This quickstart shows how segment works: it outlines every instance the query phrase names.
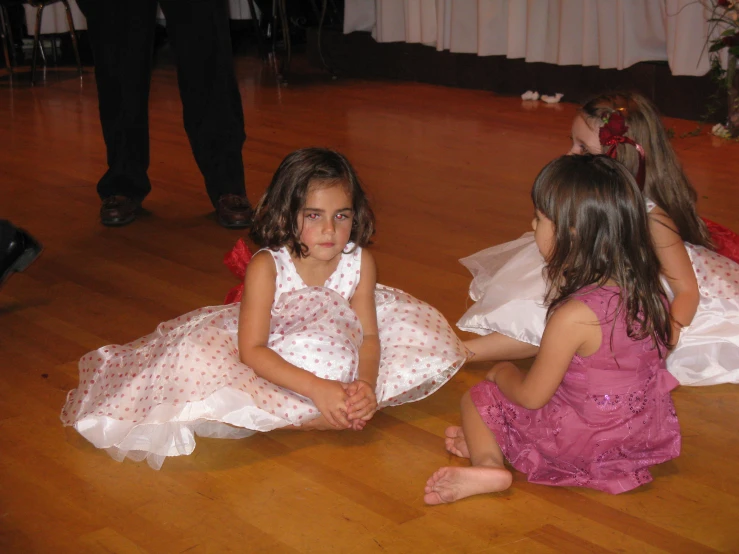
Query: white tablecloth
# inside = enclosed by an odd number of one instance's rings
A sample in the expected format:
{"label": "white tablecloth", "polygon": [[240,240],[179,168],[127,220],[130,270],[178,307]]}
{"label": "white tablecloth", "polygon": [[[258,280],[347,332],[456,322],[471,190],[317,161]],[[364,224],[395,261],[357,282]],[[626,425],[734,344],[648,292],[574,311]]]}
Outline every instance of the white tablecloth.
{"label": "white tablecloth", "polygon": [[371,31],[377,42],[397,42],[422,43],[440,50],[487,55],[504,55],[510,58],[523,58],[529,62],[543,62],[561,65],[578,65],[622,69],[641,61],[667,61],[674,75],[703,75],[709,70],[709,63],[704,46],[708,30],[706,19],[710,12],[696,0],[345,0],[344,32]]}
{"label": "white tablecloth", "polygon": [[[47,7],[44,9],[40,34],[49,34],[64,33],[68,32],[68,28],[64,6],[60,2]],[[247,0],[229,0],[231,19],[251,19],[248,2]],[[74,0],[69,1],[76,30],[82,30],[87,28],[85,19]],[[33,36],[35,29],[36,8],[25,5],[25,11],[27,27],[29,35]],[[159,17],[163,19],[163,15],[160,10]]]}

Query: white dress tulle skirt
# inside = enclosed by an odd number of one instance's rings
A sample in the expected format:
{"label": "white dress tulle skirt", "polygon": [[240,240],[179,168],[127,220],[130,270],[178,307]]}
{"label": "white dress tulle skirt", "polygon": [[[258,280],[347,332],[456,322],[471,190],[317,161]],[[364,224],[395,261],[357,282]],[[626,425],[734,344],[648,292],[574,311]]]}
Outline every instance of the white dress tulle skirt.
{"label": "white dress tulle skirt", "polygon": [[[106,346],[84,356],[79,363],[80,380],[78,388],[70,392],[61,416],[64,424],[71,425],[96,447],[106,449],[115,459],[144,460],[158,470],[167,456],[191,454],[195,446],[195,435],[224,438],[238,438],[291,425],[300,425],[320,415],[309,399],[264,380],[239,360],[237,339],[239,303],[205,307],[160,324],[155,332],[128,344]],[[323,378],[346,382],[356,379],[359,348],[362,342],[362,328],[347,299],[357,285],[348,279],[358,271],[359,255],[347,255],[326,287],[306,287],[301,284],[292,264],[278,253],[274,253],[278,267],[284,262],[277,282],[291,288],[278,294],[273,308],[268,346],[288,361]],[[440,312],[402,291],[378,285],[375,293],[381,350],[381,359],[376,393],[380,408],[423,399],[447,382],[465,361],[466,350]]]}
{"label": "white dress tulle skirt", "polygon": [[[475,303],[456,324],[460,329],[483,335],[495,332],[538,346],[543,333],[546,319],[544,261],[534,241],[533,233],[527,233],[519,239],[483,250],[459,261],[474,275],[468,294]],[[684,385],[711,385],[723,383],[739,383],[739,265],[728,258],[702,247],[685,243],[698,281],[700,293],[699,307],[691,324],[683,329],[678,343],[667,359],[668,370]]]}

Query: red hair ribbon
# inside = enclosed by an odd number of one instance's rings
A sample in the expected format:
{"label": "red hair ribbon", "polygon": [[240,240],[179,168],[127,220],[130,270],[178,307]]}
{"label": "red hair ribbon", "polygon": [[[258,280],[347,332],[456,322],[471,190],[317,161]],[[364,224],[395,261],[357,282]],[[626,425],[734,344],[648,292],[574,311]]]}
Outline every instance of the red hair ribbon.
{"label": "red hair ribbon", "polygon": [[224,263],[241,282],[240,284],[233,287],[228,293],[225,299],[225,304],[235,303],[240,301],[243,295],[245,274],[247,266],[251,260],[252,253],[241,237],[231,251],[224,256]]}
{"label": "red hair ribbon", "polygon": [[636,178],[638,186],[643,189],[645,182],[645,153],[643,147],[630,138],[625,135],[629,128],[626,124],[625,118],[622,112],[624,110],[619,109],[612,112],[603,119],[604,124],[599,131],[599,137],[601,145],[608,148],[606,155],[615,159],[617,154],[617,148],[618,144],[629,144],[635,147],[639,155],[639,166]]}

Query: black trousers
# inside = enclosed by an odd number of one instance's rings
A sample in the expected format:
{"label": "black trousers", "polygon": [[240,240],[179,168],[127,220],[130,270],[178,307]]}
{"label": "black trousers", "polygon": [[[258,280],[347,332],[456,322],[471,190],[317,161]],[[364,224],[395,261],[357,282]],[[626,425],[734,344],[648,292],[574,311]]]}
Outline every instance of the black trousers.
{"label": "black trousers", "polygon": [[[197,164],[204,177],[207,192],[214,206],[222,194],[245,195],[244,170],[241,150],[245,139],[243,109],[234,71],[227,0],[158,0],[166,19],[168,36],[176,55],[178,84],[183,107],[184,126]],[[101,123],[107,151],[108,170],[98,183],[97,192],[102,199],[116,195],[123,195],[141,202],[152,188],[147,173],[149,162],[149,115],[148,111],[157,0],[78,0],[78,4],[87,20],[94,61]]]}

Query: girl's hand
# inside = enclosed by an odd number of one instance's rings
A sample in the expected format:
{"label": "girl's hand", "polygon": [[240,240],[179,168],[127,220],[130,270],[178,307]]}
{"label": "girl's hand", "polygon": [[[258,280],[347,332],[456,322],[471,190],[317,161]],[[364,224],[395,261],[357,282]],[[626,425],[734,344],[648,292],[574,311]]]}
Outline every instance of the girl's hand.
{"label": "girl's hand", "polygon": [[310,397],[319,411],[330,425],[336,429],[347,429],[352,426],[347,416],[349,397],[346,390],[347,386],[343,383],[336,381],[321,379],[315,387],[313,392]]}
{"label": "girl's hand", "polygon": [[348,418],[352,423],[353,430],[361,430],[364,426],[372,417],[377,409],[377,401],[374,389],[368,382],[361,380],[356,380],[347,386],[346,392],[349,396],[348,404],[349,408],[348,414]]}

